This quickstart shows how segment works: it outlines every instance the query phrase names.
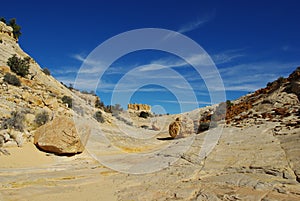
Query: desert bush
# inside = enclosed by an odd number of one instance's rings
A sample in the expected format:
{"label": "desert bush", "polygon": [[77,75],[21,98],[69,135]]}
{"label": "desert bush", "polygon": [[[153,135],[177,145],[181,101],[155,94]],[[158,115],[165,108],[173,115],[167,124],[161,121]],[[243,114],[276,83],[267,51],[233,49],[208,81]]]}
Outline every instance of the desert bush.
{"label": "desert bush", "polygon": [[142,111],[141,113],[140,111],[139,117],[147,119],[145,118],[147,118],[151,115],[147,112]]}
{"label": "desert bush", "polygon": [[97,111],[94,115],[94,117],[98,122],[103,123],[105,122],[105,120],[103,116],[101,111]]}
{"label": "desert bush", "polygon": [[13,56],[8,59],[7,64],[13,72],[20,76],[24,77],[29,74],[29,67],[30,57],[25,57],[27,58],[22,59],[16,56],[16,54],[13,55]]}
{"label": "desert bush", "polygon": [[146,125],[142,125],[141,128],[146,129],[148,129],[150,127]]}
{"label": "desert bush", "polygon": [[2,125],[1,123],[1,128],[7,129],[10,128],[21,131],[21,133],[24,129],[24,123],[23,125],[25,118],[25,113],[23,112],[18,111],[15,111],[11,112],[11,117],[3,120]]}
{"label": "desert bush", "polygon": [[47,68],[45,68],[42,70],[44,74],[49,75],[47,76],[51,75],[51,73],[49,69]]}
{"label": "desert bush", "polygon": [[199,125],[197,133],[200,133],[205,131],[209,129],[210,123],[211,122],[201,122]]}
{"label": "desert bush", "polygon": [[89,93],[87,90],[82,90],[81,93],[84,94],[96,95],[95,92],[96,91],[91,90]]}
{"label": "desert bush", "polygon": [[63,95],[62,100],[63,103],[68,105],[68,108],[72,108],[72,98],[68,96],[64,96]]}
{"label": "desert bush", "polygon": [[115,116],[119,115],[123,110],[123,109],[120,104],[114,104],[116,105],[112,106],[112,115]]}
{"label": "desert bush", "polygon": [[7,23],[6,19],[3,17],[1,17],[0,20],[2,22],[9,26],[11,26],[13,29],[13,35],[15,39],[18,39],[20,37],[21,33],[21,26],[17,24],[16,23],[16,19],[14,18],[10,19],[9,23]]}
{"label": "desert bush", "polygon": [[96,97],[95,103],[95,107],[97,108],[104,109],[105,107],[104,103],[101,101],[99,97]]}
{"label": "desert bush", "polygon": [[35,116],[35,118],[34,122],[39,126],[43,125],[49,121],[49,114],[45,111],[43,111],[39,113]]}
{"label": "desert bush", "polygon": [[0,21],[6,24],[6,20],[3,16],[2,18],[1,16]]}
{"label": "desert bush", "polygon": [[106,107],[105,105],[104,111],[108,113],[112,113],[112,106],[111,105],[107,105]]}
{"label": "desert bush", "polygon": [[16,86],[21,86],[21,82],[20,81],[16,76],[9,73],[6,73],[4,77],[4,81],[8,83],[9,84]]}
{"label": "desert bush", "polygon": [[119,112],[123,111],[123,109],[120,104],[115,104],[113,107],[114,112],[115,111],[119,111]]}
{"label": "desert bush", "polygon": [[286,79],[285,78],[281,76],[282,77],[280,77],[275,81],[280,84],[284,83]]}
{"label": "desert bush", "polygon": [[113,105],[108,105],[103,108],[105,112],[110,113],[116,114],[117,113],[121,113],[119,112],[123,111],[123,109],[120,104],[117,104]]}
{"label": "desert bush", "polygon": [[273,83],[274,82],[268,82],[266,86],[269,87],[271,87]]}
{"label": "desert bush", "polygon": [[126,124],[130,126],[133,126],[133,122],[132,122],[125,118],[121,116],[117,115],[115,116],[117,120],[118,119],[120,121],[122,121]]}
{"label": "desert bush", "polygon": [[234,105],[233,104],[230,100],[227,100],[226,103],[226,107],[229,108]]}
{"label": "desert bush", "polygon": [[10,19],[10,20],[8,25],[12,27],[13,29],[13,34],[15,39],[18,39],[20,37],[21,33],[21,25],[20,27],[17,23],[16,25],[16,20],[17,19],[14,18]]}
{"label": "desert bush", "polygon": [[69,86],[67,88],[72,91],[74,88],[72,83],[69,83]]}

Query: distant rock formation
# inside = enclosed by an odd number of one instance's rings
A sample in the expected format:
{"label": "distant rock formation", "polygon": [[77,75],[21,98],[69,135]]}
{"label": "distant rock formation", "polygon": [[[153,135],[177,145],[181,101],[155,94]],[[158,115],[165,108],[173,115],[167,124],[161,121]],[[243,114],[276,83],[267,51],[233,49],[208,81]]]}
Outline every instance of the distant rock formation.
{"label": "distant rock formation", "polygon": [[128,110],[134,111],[138,111],[138,112],[142,111],[149,112],[151,111],[151,106],[146,104],[128,104]]}

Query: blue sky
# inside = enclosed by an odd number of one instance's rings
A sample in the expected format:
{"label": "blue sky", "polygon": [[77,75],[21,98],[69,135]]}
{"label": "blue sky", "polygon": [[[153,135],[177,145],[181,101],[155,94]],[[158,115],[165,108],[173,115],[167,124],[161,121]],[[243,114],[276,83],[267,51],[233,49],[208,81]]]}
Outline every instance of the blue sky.
{"label": "blue sky", "polygon": [[[271,81],[281,76],[286,76],[300,65],[300,14],[299,10],[300,2],[296,1],[235,1],[231,0],[225,1],[158,1],[154,0],[150,1],[58,1],[54,0],[49,2],[35,1],[9,1],[1,2],[0,15],[8,19],[13,17],[17,18],[17,23],[22,26],[22,35],[19,42],[22,48],[28,53],[43,67],[49,68],[53,76],[67,85],[74,82],[78,71],[88,55],[99,45],[110,38],[127,31],[144,28],[161,28],[179,32],[198,43],[211,57],[220,73],[226,92],[226,99],[233,100],[243,95],[265,86],[267,82]],[[191,85],[197,100],[191,99],[180,100],[164,86],[152,85],[143,86],[131,96],[130,102],[145,103],[152,105],[157,113],[176,113],[211,104],[209,93],[204,81],[190,65],[177,56],[169,53],[155,50],[144,50],[130,53],[116,60],[104,74],[96,91],[105,104],[111,104],[111,98],[113,89],[123,76],[128,72],[136,67],[147,69],[152,68],[156,65],[162,65],[172,69],[183,77]],[[170,84],[174,86],[178,92],[184,94],[186,89],[178,84],[175,79],[170,78],[162,71],[155,72],[151,75],[164,79],[169,79]],[[88,81],[84,84],[80,85],[82,89],[95,90]],[[112,103],[120,102],[124,108],[127,103],[122,101],[122,97]],[[137,81],[132,78],[126,86],[130,90],[131,84]],[[138,76],[145,76],[149,74],[141,74]],[[187,107],[180,108],[183,104]]]}

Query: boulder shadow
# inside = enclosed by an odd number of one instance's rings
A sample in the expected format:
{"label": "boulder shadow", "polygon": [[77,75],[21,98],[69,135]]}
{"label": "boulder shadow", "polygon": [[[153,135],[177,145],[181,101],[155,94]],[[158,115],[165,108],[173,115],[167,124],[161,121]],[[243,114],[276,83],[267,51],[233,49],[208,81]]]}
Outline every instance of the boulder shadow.
{"label": "boulder shadow", "polygon": [[170,137],[160,137],[155,139],[160,140],[164,140],[162,141],[170,140],[174,140],[176,138]]}
{"label": "boulder shadow", "polygon": [[155,139],[165,141],[170,140],[177,140],[184,137],[178,136],[174,138],[172,137],[160,137]]}

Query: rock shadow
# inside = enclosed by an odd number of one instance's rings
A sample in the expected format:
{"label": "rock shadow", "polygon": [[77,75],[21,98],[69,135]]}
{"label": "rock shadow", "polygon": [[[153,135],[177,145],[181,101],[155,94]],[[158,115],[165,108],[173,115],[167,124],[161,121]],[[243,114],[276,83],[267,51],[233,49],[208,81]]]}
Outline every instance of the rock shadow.
{"label": "rock shadow", "polygon": [[160,137],[155,139],[165,141],[170,140],[177,140],[181,138],[184,138],[182,137],[178,137],[180,136],[174,138],[172,137]]}

